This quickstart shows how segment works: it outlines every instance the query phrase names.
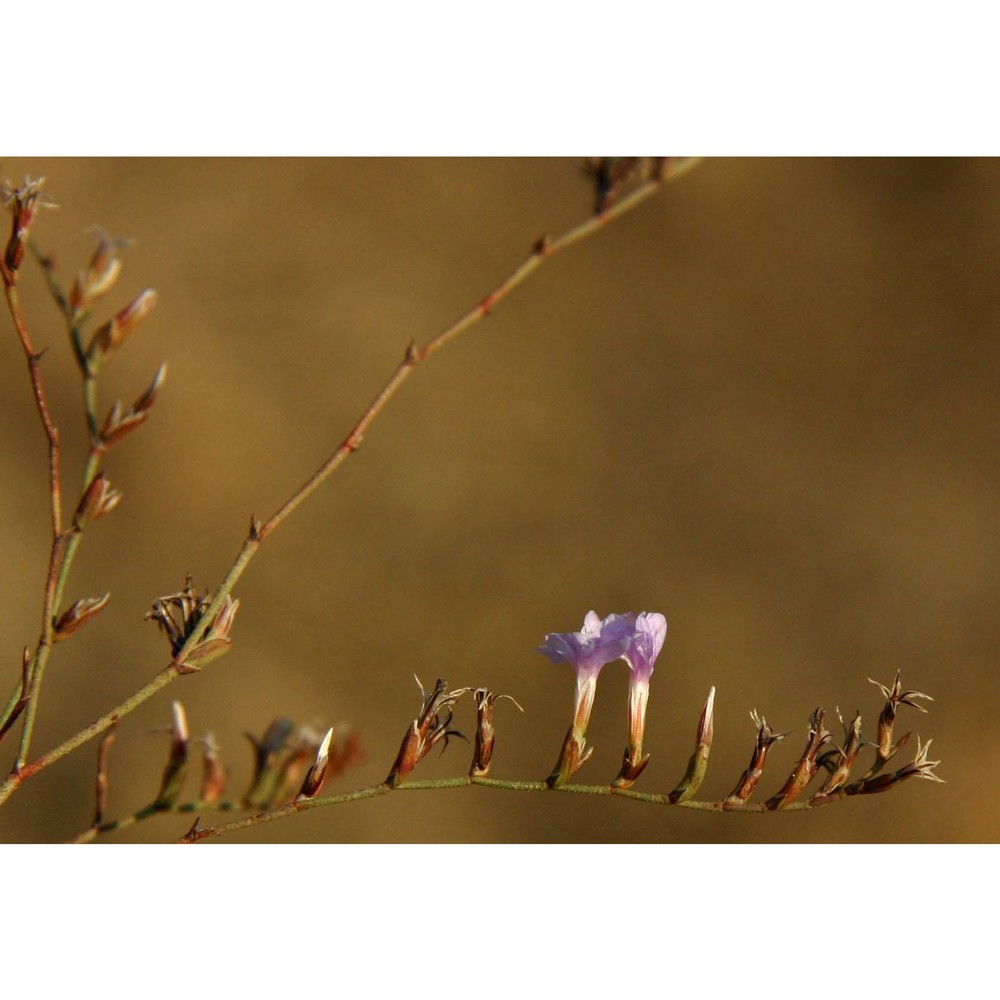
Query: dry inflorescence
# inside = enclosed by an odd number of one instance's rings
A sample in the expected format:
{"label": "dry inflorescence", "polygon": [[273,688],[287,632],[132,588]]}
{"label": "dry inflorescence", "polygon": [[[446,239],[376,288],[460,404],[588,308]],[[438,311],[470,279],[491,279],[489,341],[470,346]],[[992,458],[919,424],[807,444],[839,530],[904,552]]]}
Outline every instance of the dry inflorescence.
{"label": "dry inflorescence", "polygon": [[[243,545],[214,593],[199,594],[190,578],[179,592],[157,599],[147,615],[167,637],[170,659],[147,684],[63,743],[31,761],[31,743],[45,673],[54,645],[69,639],[98,616],[111,597],[79,597],[64,607],[64,595],[77,551],[90,525],[116,511],[123,499],[104,471],[110,452],[146,423],[165,381],[166,365],[161,365],[146,388],[127,409],[119,400],[101,417],[96,386],[103,365],[125,347],[155,307],[157,292],[148,288],[119,308],[87,335],[85,329],[101,299],[113,291],[122,269],[121,252],[129,243],[98,231],[95,251],[65,292],[51,258],[38,250],[32,235],[39,208],[52,205],[39,178],[0,190],[11,217],[11,232],[0,256],[0,268],[8,309],[26,360],[36,408],[47,439],[51,541],[42,602],[42,631],[35,645],[24,647],[11,693],[0,712],[0,740],[21,728],[12,768],[0,787],[0,806],[32,776],[99,736],[93,823],[75,839],[83,842],[161,814],[186,813],[199,816],[183,839],[192,842],[316,808],[408,789],[478,786],[516,790],[611,795],[647,803],[726,811],[777,811],[818,807],[850,796],[890,790],[913,776],[939,782],[927,744],[919,742],[914,760],[892,771],[886,768],[911,735],[894,736],[896,716],[901,705],[923,711],[928,695],[902,689],[898,673],[891,687],[876,683],[884,698],[874,744],[862,742],[860,713],[845,727],[842,745],[825,727],[825,711],[816,708],[800,758],[777,792],[760,804],[749,802],[762,778],[772,746],[784,737],[754,712],[756,735],[750,761],[730,794],[717,802],[696,799],[706,774],[714,733],[715,687],[711,690],[698,718],[693,751],[683,776],[669,794],[642,793],[631,788],[650,763],[643,742],[651,676],[666,635],[666,620],[658,613],[587,615],[581,632],[549,633],[539,650],[554,662],[568,662],[577,673],[572,718],[552,772],[543,782],[489,778],[496,746],[495,706],[504,696],[483,687],[450,689],[443,679],[422,695],[421,709],[407,729],[386,779],[375,785],[322,798],[324,784],[363,758],[359,736],[349,726],[297,727],[289,719],[275,719],[260,738],[249,735],[255,766],[243,796],[226,800],[227,776],[214,735],[191,738],[184,705],[174,700],[167,758],[158,788],[147,805],[116,821],[105,818],[114,742],[123,718],[179,677],[201,671],[230,649],[239,600],[231,595],[243,572],[270,534],[357,449],[367,429],[413,371],[439,349],[486,316],[546,260],[628,212],[692,166],[691,159],[629,157],[592,159],[585,168],[593,183],[593,214],[557,238],[542,236],[512,274],[450,326],[421,346],[412,341],[392,374],[337,447],[266,521],[253,517]],[[63,518],[62,444],[50,412],[39,350],[34,345],[19,297],[18,278],[30,250],[41,267],[62,317],[82,382],[84,418],[89,432],[82,484],[68,521]],[[620,658],[629,665],[628,737],[619,772],[608,784],[578,785],[570,782],[592,753],[585,736],[600,669]],[[460,777],[419,782],[410,775],[431,750],[462,734],[452,727],[454,706],[467,695],[474,698],[477,722],[469,771]],[[182,801],[193,746],[201,751],[201,783],[196,797]],[[212,827],[200,824],[205,813],[243,811],[243,818]],[[860,777],[851,777],[863,748],[874,747],[874,761]],[[818,778],[824,779],[811,795],[805,791]]]}

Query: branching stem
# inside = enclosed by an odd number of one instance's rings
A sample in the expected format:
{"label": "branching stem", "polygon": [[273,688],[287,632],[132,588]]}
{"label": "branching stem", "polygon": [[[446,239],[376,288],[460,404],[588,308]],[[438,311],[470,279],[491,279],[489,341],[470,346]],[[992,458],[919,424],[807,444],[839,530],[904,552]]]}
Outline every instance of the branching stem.
{"label": "branching stem", "polygon": [[[178,667],[203,636],[261,544],[305,500],[358,448],[366,431],[406,379],[422,361],[489,314],[493,308],[550,257],[588,237],[651,197],[664,183],[685,174],[696,161],[681,159],[665,161],[660,169],[617,202],[554,239],[543,238],[536,243],[528,257],[488,296],[420,348],[413,341],[398,366],[338,447],[263,525],[255,521],[242,547],[201,618],[201,622],[171,662],[138,691],[90,725],[27,766],[19,756],[18,766],[0,786],[0,805],[27,779],[98,735],[181,675]],[[54,536],[61,535],[58,508],[58,436],[52,426],[40,387],[36,358],[31,371],[40,413],[50,435]],[[47,595],[47,627],[51,633],[51,601],[58,587],[56,563],[52,560]],[[29,360],[35,357],[17,307],[15,321]],[[85,398],[89,415],[93,410],[91,371],[84,366]],[[312,807],[323,800],[311,800],[278,811],[281,815]],[[387,788],[376,786],[350,794],[357,799],[383,793]],[[37,686],[33,680],[31,696],[37,700]],[[22,750],[27,751],[27,741],[22,739]]]}

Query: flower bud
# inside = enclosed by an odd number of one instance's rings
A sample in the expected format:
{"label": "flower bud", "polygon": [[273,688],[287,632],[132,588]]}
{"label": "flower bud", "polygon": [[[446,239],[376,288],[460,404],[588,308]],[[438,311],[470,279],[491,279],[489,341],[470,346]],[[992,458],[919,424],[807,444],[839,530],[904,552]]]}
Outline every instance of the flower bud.
{"label": "flower bud", "polygon": [[72,315],[76,318],[113,287],[122,269],[122,262],[117,252],[128,244],[129,240],[114,240],[98,230],[98,244],[87,268],[78,273],[70,294],[69,304]]}
{"label": "flower bud", "polygon": [[317,751],[315,760],[305,778],[298,796],[299,799],[312,799],[321,789],[326,775],[327,767],[329,762],[330,748],[333,735],[333,728],[329,728],[326,733]]}
{"label": "flower bud", "polygon": [[74,516],[74,524],[78,529],[112,511],[121,502],[122,494],[111,486],[103,472],[98,472],[86,489],[79,503]]}
{"label": "flower bud", "polygon": [[695,750],[689,760],[687,771],[678,785],[669,795],[670,803],[677,804],[688,800],[696,794],[705,776],[714,733],[714,710],[715,686],[710,691],[701,713],[697,730]]}
{"label": "flower bud", "polygon": [[208,732],[204,741],[203,771],[201,788],[199,794],[199,801],[207,806],[213,805],[220,800],[225,790],[227,779],[218,754],[218,745],[213,734]]}
{"label": "flower bud", "polygon": [[54,621],[53,643],[64,640],[77,631],[88,621],[98,614],[104,607],[110,599],[110,593],[106,593],[101,599],[93,598],[80,599],[73,603],[67,611]]}
{"label": "flower bud", "polygon": [[155,304],[157,295],[154,289],[145,289],[123,309],[96,331],[91,340],[86,354],[91,358],[96,356],[105,357],[112,353],[129,337],[152,310]]}
{"label": "flower bud", "polygon": [[15,189],[5,182],[0,188],[0,199],[6,205],[12,206],[12,227],[10,236],[4,252],[3,268],[5,283],[12,285],[15,280],[14,276],[22,261],[31,226],[38,207],[55,207],[51,199],[41,191],[45,178],[34,180],[26,177],[24,183]]}
{"label": "flower bud", "polygon": [[186,713],[181,702],[173,701],[173,723],[171,731],[171,742],[167,764],[164,771],[159,792],[155,800],[156,808],[167,809],[173,805],[182,789],[188,755],[189,734]]}

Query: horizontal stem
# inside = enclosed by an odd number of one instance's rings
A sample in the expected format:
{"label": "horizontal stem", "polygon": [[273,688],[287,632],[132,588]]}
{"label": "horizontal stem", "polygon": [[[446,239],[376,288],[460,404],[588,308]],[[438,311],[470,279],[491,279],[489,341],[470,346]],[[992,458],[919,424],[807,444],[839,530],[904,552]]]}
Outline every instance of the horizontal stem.
{"label": "horizontal stem", "polygon": [[[844,797],[837,794],[796,802],[781,810],[770,809],[766,804],[732,803],[727,800],[672,802],[668,794],[643,793],[607,785],[587,785],[573,784],[552,788],[544,781],[502,780],[467,776],[405,782],[393,788],[383,783],[352,792],[295,802],[215,827],[204,828],[184,838],[184,842],[193,842],[264,824],[310,809],[325,807],[377,796],[393,791],[417,791],[444,790],[476,786],[503,790],[614,797],[655,805],[714,812],[765,813],[799,811],[827,805]],[[180,807],[171,811],[197,812],[196,807]]]}

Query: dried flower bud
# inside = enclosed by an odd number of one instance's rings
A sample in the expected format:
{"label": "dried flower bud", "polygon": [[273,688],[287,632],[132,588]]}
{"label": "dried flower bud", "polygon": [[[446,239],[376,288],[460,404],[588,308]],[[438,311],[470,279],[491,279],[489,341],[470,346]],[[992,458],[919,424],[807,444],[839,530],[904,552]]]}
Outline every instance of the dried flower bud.
{"label": "dried flower bud", "polygon": [[154,289],[145,289],[124,308],[95,332],[87,349],[87,357],[92,358],[97,356],[106,357],[118,348],[129,337],[152,310],[155,304],[157,295]]}
{"label": "dried flower bud", "polygon": [[79,531],[85,525],[102,517],[117,507],[121,500],[122,494],[111,486],[103,472],[98,472],[85,490],[74,515],[74,524]]}
{"label": "dried flower bud", "polygon": [[889,774],[881,774],[872,778],[866,778],[845,788],[846,794],[868,794],[886,791],[899,783],[912,777],[918,777],[937,782],[944,783],[933,771],[941,762],[928,760],[929,748],[933,740],[928,740],[927,744],[922,744],[917,737],[917,754],[911,763]]}
{"label": "dried flower bud", "polygon": [[88,621],[98,614],[110,599],[110,593],[106,593],[102,598],[86,598],[75,601],[54,623],[53,643],[62,641],[77,631]]}
{"label": "dried flower bud", "polygon": [[[201,597],[194,588],[189,576],[185,589],[180,593],[161,598],[154,602],[151,611],[145,615],[145,619],[155,621],[168,637],[172,653],[176,657],[200,627],[203,617],[211,604],[210,596]],[[240,602],[227,594],[220,609],[198,643],[176,665],[177,672],[184,674],[195,672],[226,652],[231,646],[229,635]]]}
{"label": "dried flower bud", "polygon": [[55,207],[54,201],[41,191],[45,178],[34,180],[26,177],[23,184],[15,189],[6,180],[0,187],[0,196],[5,206],[11,206],[12,216],[12,225],[11,234],[4,252],[3,275],[5,283],[9,286],[14,283],[15,275],[22,261],[31,226],[37,209],[41,207]]}
{"label": "dried flower bud", "polygon": [[150,385],[144,392],[134,403],[132,409],[132,413],[144,413],[148,411],[155,401],[165,379],[167,371],[167,366],[164,362],[158,369]]}
{"label": "dried flower bud", "polygon": [[724,808],[738,807],[749,799],[762,776],[767,756],[771,746],[784,738],[786,734],[775,733],[763,717],[752,711],[751,716],[757,728],[756,741],[750,764],[741,776],[735,788],[724,802]]}
{"label": "dried flower bud", "polygon": [[695,749],[689,760],[686,772],[678,785],[669,795],[670,802],[675,804],[686,801],[694,796],[702,784],[706,771],[714,733],[714,701],[716,689],[713,685],[703,707],[698,724]]}
{"label": "dried flower bud", "polygon": [[413,769],[439,741],[444,740],[446,745],[451,735],[464,738],[460,732],[449,728],[452,717],[451,705],[471,689],[463,688],[447,693],[447,682],[439,678],[432,693],[425,694],[418,678],[417,682],[424,699],[420,715],[413,721],[404,737],[395,761],[385,783],[393,788],[397,787]]}
{"label": "dried flower bud", "polygon": [[315,760],[305,778],[298,796],[299,799],[311,799],[320,791],[324,782],[329,761],[330,749],[334,729],[330,728],[326,733],[317,751]]}
{"label": "dried flower bud", "polygon": [[109,412],[99,432],[99,436],[102,447],[107,448],[117,443],[142,424],[146,420],[149,410],[155,401],[166,374],[166,365],[162,364],[159,368],[153,381],[147,389],[133,404],[129,411],[124,412],[121,401],[117,401]]}
{"label": "dried flower bud", "polygon": [[199,794],[199,801],[207,806],[213,805],[220,800],[225,790],[227,779],[225,772],[218,754],[218,745],[213,733],[209,732],[204,739],[203,768],[202,784]]}
{"label": "dried flower bud", "polygon": [[818,793],[819,796],[829,795],[839,790],[846,784],[852,768],[855,764],[862,745],[861,734],[861,716],[858,711],[849,727],[841,721],[845,729],[845,742],[842,748],[838,747],[820,756],[817,760],[817,764],[828,767],[830,774]]}
{"label": "dried flower bud", "polygon": [[779,792],[766,801],[766,806],[770,809],[784,808],[796,800],[802,791],[815,775],[817,768],[816,760],[820,749],[832,739],[832,734],[824,728],[823,723],[825,712],[820,708],[816,708],[810,719],[810,727],[805,749],[792,772]]}
{"label": "dried flower bud", "polygon": [[886,701],[878,720],[878,734],[876,748],[876,760],[864,778],[871,777],[880,772],[886,764],[906,742],[909,736],[909,732],[893,745],[893,734],[894,724],[899,705],[906,705],[926,714],[927,709],[913,700],[918,698],[933,701],[931,696],[915,691],[902,691],[900,674],[897,670],[893,685],[890,689],[869,677],[869,682],[878,687]]}
{"label": "dried flower bud", "polygon": [[277,791],[282,775],[282,769],[279,765],[279,755],[286,747],[287,741],[293,729],[292,720],[280,717],[272,722],[260,740],[249,733],[244,734],[250,740],[255,752],[255,771],[251,786],[244,799],[244,804],[249,808],[263,808],[271,803]]}
{"label": "dried flower bud", "polygon": [[122,262],[117,252],[131,242],[126,239],[111,239],[106,233],[97,229],[98,243],[87,268],[78,273],[71,291],[69,303],[71,312],[76,319],[97,300],[112,288],[122,270]]}
{"label": "dried flower bud", "polygon": [[523,712],[523,707],[510,695],[496,695],[485,688],[477,688],[473,692],[477,707],[477,730],[475,740],[475,750],[469,777],[482,777],[488,775],[495,743],[494,710],[495,701],[505,698],[513,702],[518,709]]}
{"label": "dried flower bud", "polygon": [[173,701],[173,724],[171,730],[171,742],[167,764],[162,777],[160,790],[154,802],[155,806],[160,809],[168,809],[176,800],[183,785],[188,754],[189,730],[185,711],[181,702]]}

